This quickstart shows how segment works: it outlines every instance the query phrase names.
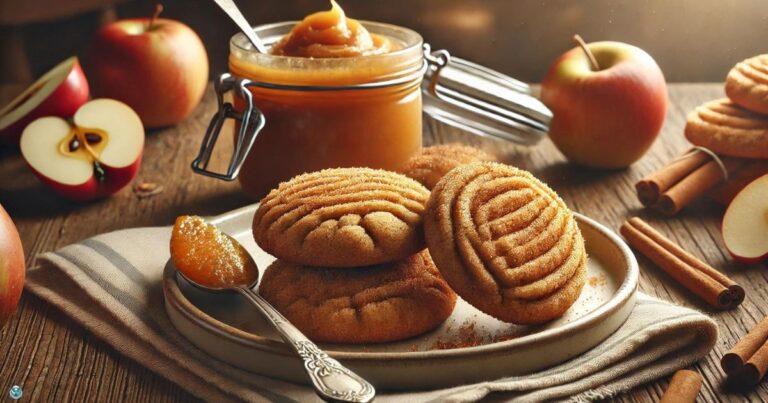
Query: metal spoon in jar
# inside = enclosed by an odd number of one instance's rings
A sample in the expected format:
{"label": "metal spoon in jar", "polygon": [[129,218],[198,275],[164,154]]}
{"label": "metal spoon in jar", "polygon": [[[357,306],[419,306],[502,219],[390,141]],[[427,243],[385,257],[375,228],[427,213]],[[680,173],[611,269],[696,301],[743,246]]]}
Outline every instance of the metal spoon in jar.
{"label": "metal spoon in jar", "polygon": [[263,42],[254,31],[252,27],[245,18],[235,3],[231,0],[214,0],[215,3],[225,12],[247,37],[254,47],[259,53],[269,53]]}
{"label": "metal spoon in jar", "polygon": [[[278,332],[284,341],[294,349],[303,360],[305,370],[310,378],[317,394],[326,401],[355,402],[370,402],[375,396],[375,389],[370,383],[344,366],[336,360],[330,357],[305,336],[268,302],[258,294],[255,288],[258,283],[258,268],[250,255],[247,256],[251,264],[248,270],[255,270],[248,278],[255,279],[248,284],[237,284],[227,287],[211,287],[194,281],[177,267],[177,272],[192,285],[202,290],[213,292],[237,292],[257,307],[264,316]],[[227,235],[234,245],[239,245],[238,241]]]}

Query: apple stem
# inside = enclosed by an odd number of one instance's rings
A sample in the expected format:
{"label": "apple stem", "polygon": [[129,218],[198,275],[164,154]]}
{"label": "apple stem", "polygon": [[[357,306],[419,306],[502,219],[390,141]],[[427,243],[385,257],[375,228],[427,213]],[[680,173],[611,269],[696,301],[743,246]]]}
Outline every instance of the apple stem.
{"label": "apple stem", "polygon": [[576,42],[582,49],[585,53],[589,60],[593,71],[599,71],[600,69],[596,59],[593,54],[587,46],[587,45],[580,35],[576,34],[573,38]]}
{"label": "apple stem", "polygon": [[148,31],[153,29],[155,20],[157,19],[164,9],[162,5],[163,4],[156,4],[155,7],[153,15],[150,18],[147,29]]}
{"label": "apple stem", "polygon": [[104,182],[105,178],[106,178],[106,174],[104,170],[98,160],[94,160],[93,162],[94,174],[98,182],[100,183]]}

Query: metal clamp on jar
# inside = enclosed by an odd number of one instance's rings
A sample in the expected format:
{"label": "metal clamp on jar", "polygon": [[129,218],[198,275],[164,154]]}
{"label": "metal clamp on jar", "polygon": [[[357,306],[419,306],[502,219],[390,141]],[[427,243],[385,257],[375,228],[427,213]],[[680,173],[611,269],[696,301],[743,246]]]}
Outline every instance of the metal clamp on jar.
{"label": "metal clamp on jar", "polygon": [[[243,34],[236,34],[230,41],[229,73],[222,74],[215,84],[219,107],[207,130],[199,153],[191,166],[196,173],[226,180],[239,179],[245,192],[255,198],[261,198],[279,183],[299,174],[330,167],[359,166],[396,170],[422,147],[422,111],[437,120],[478,135],[493,137],[523,145],[535,144],[546,135],[552,114],[539,100],[532,96],[527,85],[508,76],[451,55],[445,50],[432,51],[417,32],[404,28],[375,22],[362,22],[371,33],[389,37],[401,44],[400,48],[389,53],[349,58],[319,59],[279,56],[256,52]],[[207,169],[225,119],[234,119],[236,131],[233,154],[225,173]],[[269,47],[289,32],[297,22],[283,22],[253,28]],[[226,101],[224,95],[232,92],[233,102]]]}

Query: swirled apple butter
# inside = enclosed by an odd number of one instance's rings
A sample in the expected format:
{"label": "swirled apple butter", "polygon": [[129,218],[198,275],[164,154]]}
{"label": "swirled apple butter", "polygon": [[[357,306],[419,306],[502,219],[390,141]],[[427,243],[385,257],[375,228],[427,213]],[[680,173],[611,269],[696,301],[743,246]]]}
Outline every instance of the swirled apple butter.
{"label": "swirled apple butter", "polygon": [[397,48],[393,41],[384,36],[372,34],[357,20],[347,18],[344,12],[335,1],[331,0],[332,10],[315,13],[308,16],[294,27],[290,32],[271,48],[271,53],[275,55],[298,57],[325,58],[354,57],[373,55],[387,53]]}
{"label": "swirled apple butter", "polygon": [[[249,87],[253,95],[254,105],[265,117],[266,125],[259,134],[240,172],[239,179],[245,192],[255,198],[261,198],[281,182],[301,173],[334,167],[368,167],[394,170],[421,149],[421,86],[423,60],[422,39],[416,32],[392,25],[351,20],[336,3],[332,2],[331,10],[308,15],[302,22],[270,24],[255,28],[256,32],[269,43],[274,43],[268,54],[257,53],[242,34],[233,36],[230,46],[229,69],[233,75],[253,80],[254,84]],[[235,97],[235,108],[241,112],[245,106],[241,98]]]}

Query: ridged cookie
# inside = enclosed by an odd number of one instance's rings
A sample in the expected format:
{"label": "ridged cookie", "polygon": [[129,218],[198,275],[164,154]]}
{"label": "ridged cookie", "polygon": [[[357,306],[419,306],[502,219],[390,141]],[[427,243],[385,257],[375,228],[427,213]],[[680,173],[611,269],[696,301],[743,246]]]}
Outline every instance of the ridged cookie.
{"label": "ridged cookie", "polygon": [[768,115],[764,115],[753,112],[733,103],[727,98],[710,101],[699,106],[688,115],[685,130],[685,135],[688,140],[695,145],[707,148],[718,154],[735,157],[752,158],[768,158]]}
{"label": "ridged cookie", "polygon": [[431,254],[442,275],[459,296],[480,310],[501,320],[519,324],[538,324],[560,317],[578,298],[585,282],[587,256],[583,239],[572,213],[556,193],[528,172],[499,163],[485,162],[461,166],[449,172],[432,191],[425,217],[426,240]]}
{"label": "ridged cookie", "polygon": [[348,343],[374,343],[401,340],[421,334],[435,328],[450,316],[456,301],[456,296],[439,274],[427,251],[425,250],[398,262],[350,270],[339,269],[307,268],[277,260],[265,271],[260,286],[260,294],[308,337],[317,342]]}
{"label": "ridged cookie", "polygon": [[469,146],[457,143],[432,146],[424,148],[420,153],[412,157],[405,163],[400,171],[407,176],[416,180],[429,189],[432,189],[443,176],[452,169],[460,165],[474,162],[487,161],[496,161],[496,158],[482,150]]}
{"label": "ridged cookie", "polygon": [[764,114],[768,114],[768,54],[763,54],[745,60],[736,64],[730,71],[727,76],[725,86],[725,91],[727,95],[733,102],[742,106],[750,110]]}
{"label": "ridged cookie", "polygon": [[254,218],[253,233],[257,244],[265,251],[282,260],[305,266],[345,267],[365,266],[399,260],[415,253],[424,248],[422,216],[430,192],[417,182],[397,173],[366,168],[336,168],[300,175],[287,182],[282,183],[262,200]]}

